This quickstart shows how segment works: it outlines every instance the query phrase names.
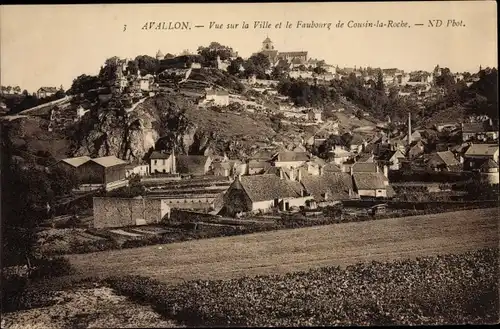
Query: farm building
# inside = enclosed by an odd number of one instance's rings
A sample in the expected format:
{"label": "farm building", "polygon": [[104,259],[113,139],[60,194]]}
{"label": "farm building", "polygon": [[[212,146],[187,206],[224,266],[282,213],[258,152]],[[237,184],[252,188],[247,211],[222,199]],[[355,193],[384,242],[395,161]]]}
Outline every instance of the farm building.
{"label": "farm building", "polygon": [[490,159],[499,164],[499,148],[498,144],[472,144],[467,150],[464,155],[464,170],[477,170],[486,162]]}
{"label": "farm building", "polygon": [[55,165],[60,168],[75,175],[80,179],[81,178],[80,169],[79,171],[80,166],[92,159],[91,158],[87,156],[79,156],[81,157],[76,157],[63,159],[57,162]]}
{"label": "farm building", "polygon": [[170,216],[170,208],[165,200],[157,199],[131,198],[93,197],[94,228],[112,228],[153,224],[159,223],[164,218]]}
{"label": "farm building", "polygon": [[302,174],[301,181],[308,195],[312,196],[316,202],[322,202],[339,201],[351,198],[353,194],[353,189],[352,178],[348,173],[334,172],[326,172],[321,175],[316,176],[306,173]]}
{"label": "farm building", "polygon": [[127,163],[124,161],[114,156],[107,156],[89,160],[80,166],[79,169],[81,179],[81,183],[90,187],[103,187],[108,190],[128,185],[128,181],[126,179],[126,169]]}
{"label": "farm building", "polygon": [[264,175],[244,176],[238,176],[228,189],[224,198],[224,205],[227,213],[234,215],[235,214],[241,212],[267,211],[274,207],[279,207],[283,210],[287,210],[292,207],[304,206],[307,200],[313,199],[311,197],[305,196],[305,192],[302,186],[299,182],[283,179],[274,174],[262,174]]}

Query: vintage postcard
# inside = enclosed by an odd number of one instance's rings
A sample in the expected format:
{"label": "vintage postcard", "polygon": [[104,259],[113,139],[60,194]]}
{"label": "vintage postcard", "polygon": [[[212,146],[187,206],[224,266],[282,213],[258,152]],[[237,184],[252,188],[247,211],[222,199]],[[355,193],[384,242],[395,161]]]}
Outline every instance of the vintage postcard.
{"label": "vintage postcard", "polygon": [[499,323],[499,151],[497,5],[493,0],[404,2],[28,5],[0,6],[0,67],[2,328],[218,327],[477,324]]}

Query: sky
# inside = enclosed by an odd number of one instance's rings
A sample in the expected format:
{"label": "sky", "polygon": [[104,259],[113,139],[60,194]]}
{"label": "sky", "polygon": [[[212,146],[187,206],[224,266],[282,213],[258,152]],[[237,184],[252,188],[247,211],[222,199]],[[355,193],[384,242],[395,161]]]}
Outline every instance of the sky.
{"label": "sky", "polygon": [[[42,86],[70,87],[73,79],[82,74],[97,74],[106,59],[110,57],[134,58],[139,55],[155,56],[157,51],[177,54],[186,49],[193,51],[214,41],[232,47],[244,58],[260,50],[264,39],[269,36],[278,51],[308,51],[308,57],[323,59],[328,63],[342,67],[365,67],[400,68],[406,71],[419,70],[431,70],[438,64],[455,72],[477,72],[479,65],[497,67],[497,10],[495,1],[436,1],[432,2],[340,3],[287,3],[157,4],[20,5],[0,7],[0,84],[5,85],[18,85],[32,93]],[[409,28],[347,28],[346,24],[351,20],[360,23],[382,21],[408,21]],[[143,26],[150,22],[173,22],[178,21],[190,22],[191,30],[143,30]],[[449,19],[463,22],[464,27],[428,27],[428,20],[442,19],[444,26]],[[298,20],[308,23],[332,23],[330,29],[296,28]],[[268,21],[273,28],[254,28],[254,21]],[[210,21],[225,25],[223,29],[209,29]],[[227,24],[239,24],[239,28],[227,30]],[[249,29],[240,29],[244,20],[249,24]],[[336,28],[335,24],[340,21],[344,22],[344,28]],[[292,22],[292,29],[284,28],[287,21]],[[281,29],[274,28],[278,22],[283,22]],[[194,25],[204,25],[200,29]]]}

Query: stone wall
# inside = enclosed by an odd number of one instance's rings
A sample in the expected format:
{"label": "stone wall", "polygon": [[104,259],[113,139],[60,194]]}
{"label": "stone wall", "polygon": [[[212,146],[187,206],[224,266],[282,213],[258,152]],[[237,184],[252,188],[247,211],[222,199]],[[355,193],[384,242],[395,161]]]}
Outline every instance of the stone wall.
{"label": "stone wall", "polygon": [[94,222],[94,228],[106,228],[121,227],[152,224],[159,223],[163,217],[170,215],[170,209],[165,201],[161,199],[138,199],[99,197],[93,198]]}

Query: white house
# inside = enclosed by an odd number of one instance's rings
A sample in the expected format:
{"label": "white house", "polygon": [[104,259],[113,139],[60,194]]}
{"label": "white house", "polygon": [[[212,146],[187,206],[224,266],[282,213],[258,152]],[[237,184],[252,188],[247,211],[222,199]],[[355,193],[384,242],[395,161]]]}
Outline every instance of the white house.
{"label": "white house", "polygon": [[307,152],[303,152],[283,151],[285,152],[280,152],[274,156],[272,160],[275,167],[290,168],[296,168],[301,166],[311,159]]}
{"label": "white house", "polygon": [[144,91],[149,91],[154,82],[154,78],[153,75],[149,74],[146,75],[142,77],[139,77],[139,85],[141,90]]}
{"label": "white house", "polygon": [[149,172],[152,174],[157,173],[176,173],[176,163],[174,154],[158,152],[159,151],[153,151],[149,158],[150,164],[150,168]]}
{"label": "white house", "polygon": [[148,176],[150,173],[150,166],[147,164],[138,164],[136,165],[132,164],[126,166],[125,169],[126,178],[128,178],[132,176],[133,175],[144,176]]}

